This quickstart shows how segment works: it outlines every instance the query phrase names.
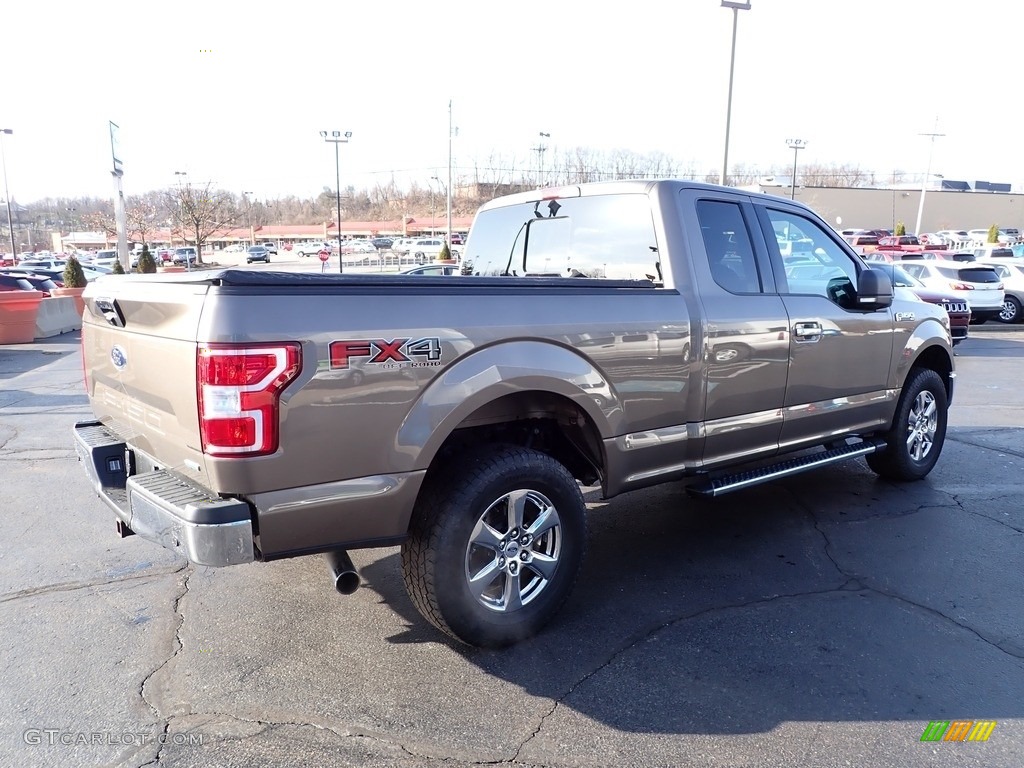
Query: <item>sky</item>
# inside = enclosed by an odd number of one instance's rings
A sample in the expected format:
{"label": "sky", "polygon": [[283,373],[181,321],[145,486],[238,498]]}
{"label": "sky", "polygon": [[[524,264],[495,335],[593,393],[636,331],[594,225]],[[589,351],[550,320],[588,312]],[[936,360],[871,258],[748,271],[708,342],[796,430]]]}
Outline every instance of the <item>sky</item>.
{"label": "sky", "polygon": [[[559,151],[661,153],[702,174],[722,168],[733,14],[716,0],[632,0],[627,3],[556,0],[350,0],[259,3],[183,0],[162,4],[107,0],[9,3],[0,8],[3,83],[0,126],[15,132],[3,137],[9,194],[21,204],[47,197],[112,196],[110,121],[119,125],[125,195],[169,187],[182,178],[263,199],[288,195],[311,196],[335,185],[335,151],[319,135],[320,130],[352,131],[351,141],[339,147],[342,187],[365,188],[395,180],[400,186],[447,183],[450,142],[456,184],[473,166],[533,168],[541,132],[549,163]],[[729,165],[788,168],[794,159],[787,139],[804,139],[799,163],[848,164],[887,178],[896,168],[920,179],[927,170],[951,179],[1005,182],[1024,190],[1024,155],[1016,146],[1024,117],[1021,61],[1015,38],[1024,24],[1024,7],[1014,0],[945,3],[932,0],[751,0],[751,10],[738,11]],[[457,136],[449,142],[449,104]]]}

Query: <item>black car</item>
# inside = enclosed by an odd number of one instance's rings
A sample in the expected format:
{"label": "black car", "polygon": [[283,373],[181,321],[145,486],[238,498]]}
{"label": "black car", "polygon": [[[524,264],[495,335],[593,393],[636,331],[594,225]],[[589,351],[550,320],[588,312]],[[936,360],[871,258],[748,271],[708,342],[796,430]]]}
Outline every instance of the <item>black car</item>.
{"label": "black car", "polygon": [[47,276],[31,273],[6,271],[0,274],[0,288],[7,290],[36,290],[41,291],[48,295],[51,290],[61,287]]}
{"label": "black car", "polygon": [[371,242],[377,250],[383,250],[390,249],[394,243],[394,238],[379,237],[371,239]]}
{"label": "black car", "polygon": [[259,245],[249,246],[246,252],[246,261],[249,265],[255,261],[260,261],[266,263],[270,263],[270,253],[266,247]]}

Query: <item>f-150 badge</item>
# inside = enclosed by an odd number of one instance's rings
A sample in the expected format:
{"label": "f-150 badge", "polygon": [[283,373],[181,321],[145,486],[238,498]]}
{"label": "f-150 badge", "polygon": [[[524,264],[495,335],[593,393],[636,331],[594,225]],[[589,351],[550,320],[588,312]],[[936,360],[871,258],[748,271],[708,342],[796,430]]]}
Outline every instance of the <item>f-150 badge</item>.
{"label": "f-150 badge", "polygon": [[916,316],[914,312],[899,312],[895,314],[895,319],[897,322],[908,321],[914,321]]}
{"label": "f-150 badge", "polygon": [[441,342],[436,336],[416,339],[400,338],[391,340],[379,339],[340,340],[329,343],[330,369],[347,369],[354,359],[368,358],[366,365],[378,365],[383,368],[426,367],[441,366]]}

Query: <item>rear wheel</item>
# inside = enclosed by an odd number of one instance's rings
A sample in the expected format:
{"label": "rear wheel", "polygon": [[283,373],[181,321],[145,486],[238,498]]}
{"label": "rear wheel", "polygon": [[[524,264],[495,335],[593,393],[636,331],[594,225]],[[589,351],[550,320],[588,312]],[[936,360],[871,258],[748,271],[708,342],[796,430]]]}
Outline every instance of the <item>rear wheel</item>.
{"label": "rear wheel", "polygon": [[946,390],[940,375],[931,369],[918,368],[913,370],[904,385],[891,429],[883,436],[887,445],[884,450],[865,456],[869,467],[880,476],[893,480],[908,481],[921,479],[931,471],[941,452],[947,427],[947,399]]}
{"label": "rear wheel", "polygon": [[999,315],[998,319],[1004,323],[1017,323],[1021,322],[1022,305],[1018,299],[1012,296],[1006,295],[1004,301],[1003,308]]}
{"label": "rear wheel", "polygon": [[404,580],[411,599],[425,618],[445,633],[468,644],[487,647],[504,647],[535,634],[559,611],[577,578],[585,546],[585,506],[581,491],[570,473],[554,459],[535,450],[504,446],[480,453],[465,453],[444,476],[434,478],[417,503],[408,539],[401,549]]}

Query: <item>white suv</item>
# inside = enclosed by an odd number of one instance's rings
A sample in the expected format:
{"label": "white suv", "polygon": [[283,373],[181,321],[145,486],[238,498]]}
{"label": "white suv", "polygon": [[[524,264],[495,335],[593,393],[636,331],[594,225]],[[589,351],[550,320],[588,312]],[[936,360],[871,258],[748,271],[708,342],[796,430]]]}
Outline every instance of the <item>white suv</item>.
{"label": "white suv", "polygon": [[1004,309],[1004,289],[1000,278],[991,266],[970,262],[930,261],[921,260],[905,261],[895,262],[907,273],[921,281],[926,287],[952,294],[958,298],[967,301],[971,308],[971,323],[981,323],[1000,316]]}
{"label": "white suv", "polygon": [[[418,260],[429,258],[436,258],[440,253],[446,240],[440,238],[417,239],[408,246],[410,254]],[[451,257],[458,260],[459,254],[458,249],[450,248]]]}

